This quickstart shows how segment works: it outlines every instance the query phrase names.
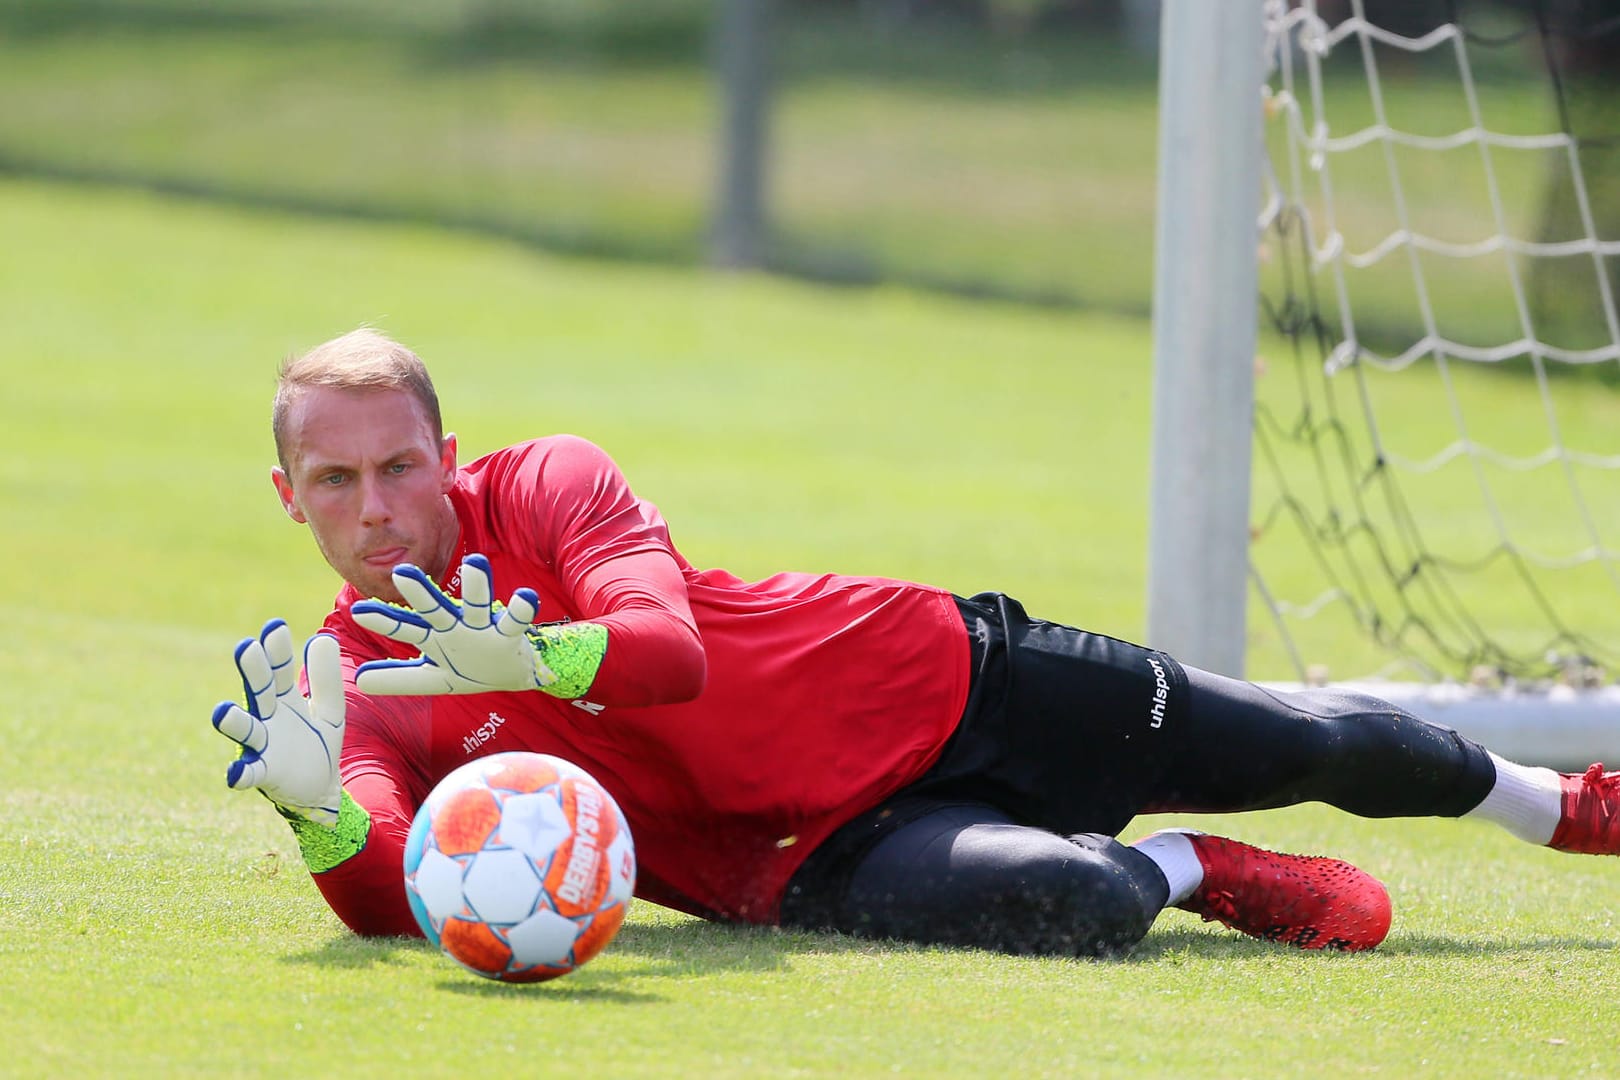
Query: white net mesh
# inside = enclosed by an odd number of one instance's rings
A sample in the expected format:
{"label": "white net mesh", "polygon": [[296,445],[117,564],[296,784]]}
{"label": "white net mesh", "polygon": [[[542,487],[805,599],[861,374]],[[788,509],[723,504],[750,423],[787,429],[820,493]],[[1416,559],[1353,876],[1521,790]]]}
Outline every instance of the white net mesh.
{"label": "white net mesh", "polygon": [[[1257,391],[1251,566],[1264,617],[1252,632],[1250,669],[1262,677],[1398,677],[1504,683],[1605,683],[1620,665],[1620,328],[1615,294],[1620,276],[1620,17],[1605,19],[1602,5],[1449,6],[1446,21],[1398,33],[1374,24],[1362,3],[1277,3],[1267,8],[1269,166],[1262,255],[1263,340]],[[1346,650],[1346,620],[1360,646]]]}

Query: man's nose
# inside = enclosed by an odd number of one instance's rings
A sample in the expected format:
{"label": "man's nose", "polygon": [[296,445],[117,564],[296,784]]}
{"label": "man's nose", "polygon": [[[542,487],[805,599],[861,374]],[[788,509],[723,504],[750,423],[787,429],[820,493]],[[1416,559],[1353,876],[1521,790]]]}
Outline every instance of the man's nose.
{"label": "man's nose", "polygon": [[363,477],[360,481],[361,500],[360,505],[360,519],[362,524],[369,526],[385,525],[392,520],[392,514],[384,492],[384,487],[376,477]]}

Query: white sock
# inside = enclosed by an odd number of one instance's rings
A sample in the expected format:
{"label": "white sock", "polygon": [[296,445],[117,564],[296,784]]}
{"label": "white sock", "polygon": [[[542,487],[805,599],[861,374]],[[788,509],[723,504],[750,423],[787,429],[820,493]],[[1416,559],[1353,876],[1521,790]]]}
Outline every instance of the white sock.
{"label": "white sock", "polygon": [[1491,753],[1490,757],[1496,769],[1496,783],[1483,801],[1464,816],[1494,822],[1527,842],[1545,845],[1551,840],[1562,815],[1562,793],[1559,773],[1549,768],[1521,766]]}
{"label": "white sock", "polygon": [[1170,894],[1167,904],[1172,907],[1187,899],[1203,881],[1204,871],[1188,837],[1180,831],[1168,830],[1155,833],[1136,842],[1132,846],[1150,858],[1164,874],[1169,884]]}

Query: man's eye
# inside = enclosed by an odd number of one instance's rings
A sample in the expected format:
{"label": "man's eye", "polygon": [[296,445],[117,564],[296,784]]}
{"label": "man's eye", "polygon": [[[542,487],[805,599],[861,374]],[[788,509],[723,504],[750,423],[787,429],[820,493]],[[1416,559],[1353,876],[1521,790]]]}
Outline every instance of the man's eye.
{"label": "man's eye", "polygon": [[340,473],[333,473],[321,477],[319,482],[326,486],[339,486],[345,481],[346,477]]}
{"label": "man's eye", "polygon": [[400,475],[408,471],[409,467],[408,463],[396,463],[389,466],[389,472],[394,475]]}

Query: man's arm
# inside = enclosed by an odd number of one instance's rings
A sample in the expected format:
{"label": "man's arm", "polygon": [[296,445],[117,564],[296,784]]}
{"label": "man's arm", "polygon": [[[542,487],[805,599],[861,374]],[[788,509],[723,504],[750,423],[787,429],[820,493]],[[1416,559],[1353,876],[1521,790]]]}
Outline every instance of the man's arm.
{"label": "man's arm", "polygon": [[656,507],[636,495],[613,458],[595,444],[575,436],[558,436],[544,441],[544,453],[528,453],[501,492],[499,516],[506,538],[521,550],[526,542],[532,556],[554,569],[580,617],[608,627],[610,646],[588,698],[603,705],[653,705],[691,700],[701,692],[706,678],[706,654],[688,598],[684,564]]}
{"label": "man's arm", "polygon": [[407,796],[393,779],[381,772],[369,772],[347,778],[344,792],[367,814],[367,828],[361,848],[337,864],[320,871],[311,866],[313,880],[329,907],[350,930],[362,936],[423,936],[409,907],[403,881],[403,861],[405,842],[414,814]]}
{"label": "man's arm", "polygon": [[[535,609],[536,593],[520,588],[501,612],[489,594],[488,562],[470,554],[463,563],[460,605],[444,596],[425,575],[410,567],[394,583],[409,607],[401,610],[369,600],[355,603],[352,615],[365,628],[420,649],[424,660],[370,664],[360,685],[368,693],[448,693],[538,689],[566,699],[587,698],[601,705],[640,706],[688,701],[700,694],[706,680],[706,657],[687,594],[684,566],[655,507],[637,497],[612,459],[588,440],[566,435],[536,440],[492,455],[475,468],[478,515],[489,520],[489,534],[479,541],[550,569],[566,597],[572,622],[551,622]],[[532,657],[519,651],[520,638],[532,645]]]}
{"label": "man's arm", "polygon": [[492,603],[489,561],[479,554],[469,554],[461,564],[462,600],[447,597],[419,568],[404,564],[393,571],[394,584],[410,607],[363,599],[352,606],[352,617],[364,628],[419,649],[417,659],[372,661],[359,668],[358,684],[363,693],[382,695],[450,694],[538,690],[569,699],[586,697],[602,705],[644,705],[687,700],[702,691],[706,660],[685,597],[684,581],[673,559],[651,552],[621,556],[596,567],[581,592],[607,610],[599,617],[571,622],[535,625],[539,598],[530,588],[520,588],[502,609]]}
{"label": "man's arm", "polygon": [[688,602],[684,575],[672,557],[664,552],[642,552],[618,556],[587,571],[576,586],[576,595],[589,620],[607,628],[609,646],[587,696],[595,703],[612,706],[634,706],[676,703],[698,697],[708,676],[706,653]]}
{"label": "man's arm", "polygon": [[213,726],[240,747],[240,754],[227,770],[227,784],[237,790],[257,789],[289,823],[316,884],[334,911],[353,931],[363,934],[420,934],[405,898],[401,872],[404,842],[413,817],[409,799],[382,770],[364,770],[346,786],[340,782],[339,763],[347,721],[346,690],[338,642],[329,634],[315,634],[305,646],[305,674],[310,688],[307,697],[299,690],[294,670],[292,636],[280,619],[267,623],[259,638],[240,642],[234,656],[246,693],[246,708],[225,701],[213,713]]}

